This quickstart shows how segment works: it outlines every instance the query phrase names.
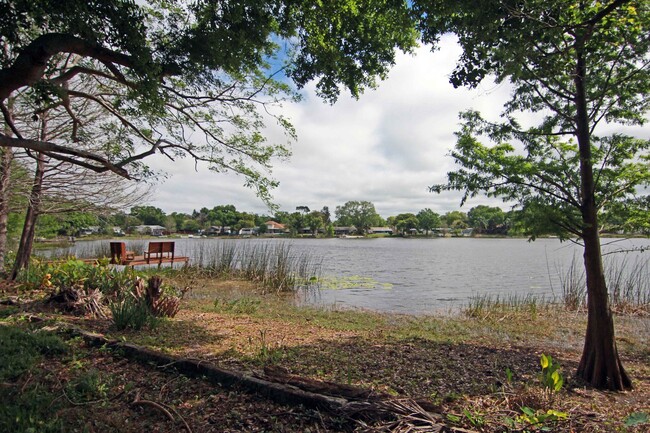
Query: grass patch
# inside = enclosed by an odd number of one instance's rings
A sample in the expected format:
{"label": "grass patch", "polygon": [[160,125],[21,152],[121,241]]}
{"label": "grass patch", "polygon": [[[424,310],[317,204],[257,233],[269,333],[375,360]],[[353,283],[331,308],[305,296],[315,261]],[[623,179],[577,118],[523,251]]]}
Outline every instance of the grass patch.
{"label": "grass patch", "polygon": [[0,390],[3,395],[0,407],[0,431],[22,433],[42,432],[47,433],[64,432],[62,421],[51,415],[60,407],[54,394],[46,390],[31,387],[26,389],[12,385],[22,376],[28,374],[35,374],[34,368],[45,356],[60,355],[67,352],[67,344],[57,336],[44,332],[32,332],[11,326],[0,326],[0,382],[5,382]]}
{"label": "grass patch", "polygon": [[31,369],[44,355],[53,354],[61,354],[67,352],[67,346],[59,337],[45,332],[37,332],[33,333],[11,326],[0,326],[0,359],[0,381],[13,380]]}

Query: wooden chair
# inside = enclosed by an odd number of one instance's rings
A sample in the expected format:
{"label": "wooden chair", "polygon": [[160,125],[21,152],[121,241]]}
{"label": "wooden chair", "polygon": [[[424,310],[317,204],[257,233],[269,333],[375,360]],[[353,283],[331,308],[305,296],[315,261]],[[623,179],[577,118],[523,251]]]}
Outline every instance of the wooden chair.
{"label": "wooden chair", "polygon": [[126,246],[124,242],[110,242],[110,251],[111,257],[110,264],[126,265],[136,257],[133,251],[127,251]]}

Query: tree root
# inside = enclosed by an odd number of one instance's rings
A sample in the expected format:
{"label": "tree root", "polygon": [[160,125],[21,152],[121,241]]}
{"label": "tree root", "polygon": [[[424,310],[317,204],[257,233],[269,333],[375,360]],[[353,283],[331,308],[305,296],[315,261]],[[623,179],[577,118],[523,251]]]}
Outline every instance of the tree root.
{"label": "tree root", "polygon": [[183,424],[188,433],[193,433],[187,422],[185,420],[175,409],[162,403],[155,402],[150,400],[142,399],[140,398],[141,394],[140,391],[138,391],[134,400],[131,404],[134,406],[147,406],[152,407],[158,410],[164,414],[169,420],[175,423],[176,421],[172,412],[178,417]]}

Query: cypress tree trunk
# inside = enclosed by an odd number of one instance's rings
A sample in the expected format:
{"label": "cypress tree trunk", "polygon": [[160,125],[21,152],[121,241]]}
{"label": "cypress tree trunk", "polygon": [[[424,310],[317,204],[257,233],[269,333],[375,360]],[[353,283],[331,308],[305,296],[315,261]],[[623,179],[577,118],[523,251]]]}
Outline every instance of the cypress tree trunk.
{"label": "cypress tree trunk", "polygon": [[576,73],[574,79],[575,90],[576,122],[580,161],[581,192],[582,236],[584,244],[584,262],[587,288],[588,306],[588,320],[584,348],[577,375],[597,389],[622,390],[631,388],[631,381],[621,363],[616,346],[613,320],[603,268],[596,203],[590,136],[585,89],[586,71],[581,40],[577,37],[576,48]]}

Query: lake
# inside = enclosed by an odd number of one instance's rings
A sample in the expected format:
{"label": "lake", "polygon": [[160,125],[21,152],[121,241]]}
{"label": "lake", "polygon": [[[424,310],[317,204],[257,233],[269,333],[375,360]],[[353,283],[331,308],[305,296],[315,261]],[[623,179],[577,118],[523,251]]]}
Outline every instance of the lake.
{"label": "lake", "polygon": [[[505,297],[515,294],[520,296],[531,295],[549,298],[562,295],[560,276],[565,274],[573,261],[582,268],[582,248],[570,242],[560,242],[556,239],[539,239],[532,243],[522,239],[454,238],[302,239],[248,239],[236,240],[195,238],[191,239],[176,239],[176,255],[188,255],[196,264],[200,251],[215,250],[219,243],[235,242],[238,246],[281,243],[291,246],[292,255],[308,254],[322,265],[322,290],[305,298],[308,302],[328,306],[332,305],[413,314],[424,314],[449,310],[465,304],[471,296],[487,294]],[[609,255],[606,260],[625,261],[629,264],[644,264],[647,273],[650,256],[650,238],[631,239],[603,239],[603,252],[643,247],[645,252],[620,253]],[[77,242],[72,252],[82,257],[90,245],[109,241]],[[143,244],[147,241],[136,241]]]}

